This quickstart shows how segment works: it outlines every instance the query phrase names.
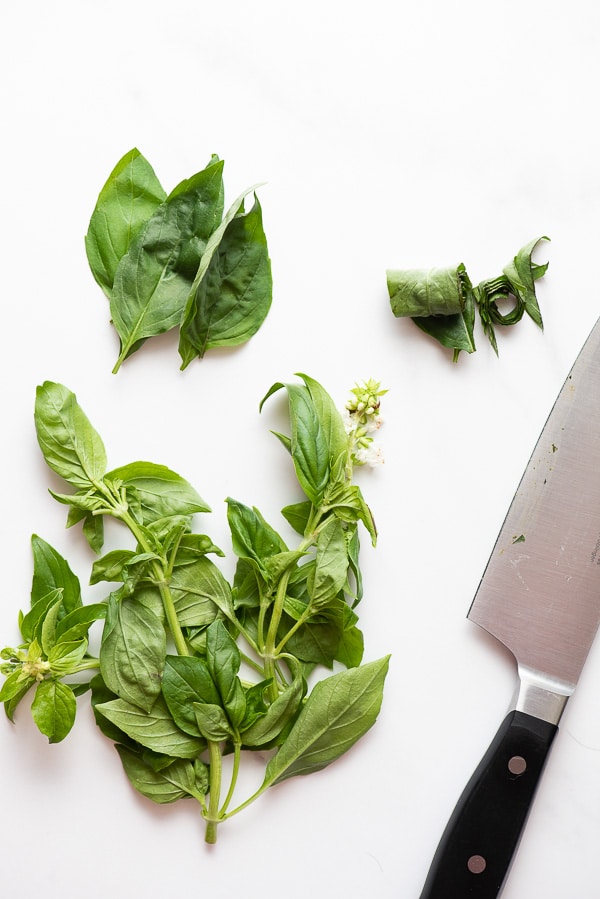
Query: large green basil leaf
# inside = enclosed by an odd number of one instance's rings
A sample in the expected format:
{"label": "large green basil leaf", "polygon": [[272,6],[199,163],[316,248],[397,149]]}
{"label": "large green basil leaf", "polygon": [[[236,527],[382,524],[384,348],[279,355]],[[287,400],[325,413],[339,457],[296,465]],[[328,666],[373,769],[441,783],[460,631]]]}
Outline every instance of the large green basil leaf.
{"label": "large green basil leaf", "polygon": [[162,680],[163,695],[175,722],[183,731],[194,736],[200,735],[193,706],[194,701],[218,705],[221,698],[204,659],[192,656],[177,656],[167,655]]}
{"label": "large green basil leaf", "polygon": [[223,162],[214,159],[205,169],[178,185],[144,225],[116,270],[111,299],[111,317],[121,341],[121,348],[114,371],[118,370],[122,362],[140,347],[146,339],[169,330],[179,325],[208,240],[217,227],[222,218],[223,186],[222,182]]}
{"label": "large green basil leaf", "polygon": [[389,664],[389,656],[377,661],[333,675],[315,685],[286,740],[267,766],[264,785],[269,786],[293,776],[308,774],[323,768],[338,758],[359,740],[375,722],[381,706],[384,683]]}
{"label": "large green basil leaf", "polygon": [[141,509],[144,524],[160,519],[178,515],[187,516],[201,512],[210,512],[210,508],[188,481],[165,466],[145,461],[138,461],[115,469],[106,475],[106,480],[122,481],[125,486],[135,489]]}
{"label": "large green basil leaf", "polygon": [[72,689],[59,681],[51,679],[42,681],[37,686],[31,708],[32,717],[41,733],[48,737],[49,743],[61,742],[70,731],[74,723],[76,714],[76,700]]}
{"label": "large green basil leaf", "polygon": [[171,803],[184,797],[197,795],[196,778],[193,763],[187,759],[176,759],[165,766],[161,766],[158,770],[148,763],[142,754],[122,745],[116,745],[125,772],[129,780],[137,791],[147,798],[159,804]]}
{"label": "large green basil leaf", "polygon": [[100,670],[106,686],[119,697],[147,712],[151,709],[160,691],[166,652],[166,635],[162,620],[148,607],[140,603],[133,597],[120,600],[113,594],[109,599],[108,608],[100,652]]}
{"label": "large green basil leaf", "polygon": [[270,309],[272,297],[272,278],[266,238],[263,227],[261,207],[256,196],[253,207],[246,213],[242,210],[244,197],[255,188],[249,188],[233,205],[208,242],[189,295],[181,325],[179,350],[183,369],[196,357],[202,358],[208,349],[221,346],[236,346],[246,341],[258,331]]}
{"label": "large green basil leaf", "polygon": [[203,739],[186,734],[177,727],[162,696],[159,695],[149,712],[122,699],[117,699],[97,704],[94,709],[104,716],[132,739],[138,743],[156,752],[176,758],[194,758],[206,747]]}
{"label": "large green basil leaf", "polygon": [[48,466],[71,485],[79,489],[88,489],[103,478],[106,468],[106,453],[102,440],[77,402],[76,395],[62,385],[54,382],[47,381],[36,389],[35,414],[35,424],[38,442]]}
{"label": "large green basil leaf", "polygon": [[116,270],[121,259],[127,252],[131,243],[137,236],[145,223],[165,199],[166,195],[151,166],[138,149],[134,148],[124,155],[114,168],[101,191],[90,221],[85,241],[86,253],[94,278],[107,295],[111,295]]}

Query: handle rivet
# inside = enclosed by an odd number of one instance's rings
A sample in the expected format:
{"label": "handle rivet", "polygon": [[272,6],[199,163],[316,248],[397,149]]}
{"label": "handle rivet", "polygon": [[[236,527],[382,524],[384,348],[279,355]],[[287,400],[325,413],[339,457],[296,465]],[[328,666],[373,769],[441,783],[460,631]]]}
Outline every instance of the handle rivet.
{"label": "handle rivet", "polygon": [[527,763],[525,759],[521,756],[513,756],[508,763],[508,768],[511,774],[517,776],[522,775],[526,771],[527,767]]}
{"label": "handle rivet", "polygon": [[485,858],[480,855],[473,855],[468,859],[467,864],[468,869],[471,873],[475,874],[479,874],[483,873],[486,867],[487,863]]}

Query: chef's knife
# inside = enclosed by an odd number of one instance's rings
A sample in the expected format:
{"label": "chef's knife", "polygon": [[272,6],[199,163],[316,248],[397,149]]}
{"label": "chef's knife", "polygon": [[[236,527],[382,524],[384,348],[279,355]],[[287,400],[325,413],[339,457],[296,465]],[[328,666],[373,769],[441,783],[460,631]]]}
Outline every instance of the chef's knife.
{"label": "chef's knife", "polygon": [[581,351],[553,407],[515,494],[467,617],[501,641],[515,655],[520,682],[512,707],[458,802],[440,842],[420,899],[491,899],[500,893],[515,851],[564,707],[578,680],[600,620],[600,319]]}

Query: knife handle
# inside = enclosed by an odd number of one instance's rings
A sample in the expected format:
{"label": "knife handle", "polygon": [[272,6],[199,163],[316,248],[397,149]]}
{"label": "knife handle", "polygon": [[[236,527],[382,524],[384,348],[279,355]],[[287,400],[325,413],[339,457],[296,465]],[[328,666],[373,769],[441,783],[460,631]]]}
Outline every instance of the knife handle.
{"label": "knife handle", "polygon": [[445,830],[433,861],[420,899],[461,899],[468,897],[491,899],[499,894],[521,835],[553,740],[558,730],[557,726],[520,711],[511,711],[504,720],[495,737],[460,798]]}

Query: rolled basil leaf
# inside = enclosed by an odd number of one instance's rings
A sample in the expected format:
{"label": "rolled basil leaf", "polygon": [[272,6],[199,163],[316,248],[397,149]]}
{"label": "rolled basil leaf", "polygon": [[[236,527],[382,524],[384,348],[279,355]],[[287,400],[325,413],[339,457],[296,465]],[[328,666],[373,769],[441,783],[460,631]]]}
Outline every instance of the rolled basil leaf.
{"label": "rolled basil leaf", "polygon": [[[461,350],[471,353],[476,349],[473,334],[476,308],[479,313],[484,331],[497,355],[498,353],[494,325],[508,326],[518,323],[525,313],[542,329],[543,323],[535,292],[535,281],[545,274],[549,263],[537,264],[532,261],[532,254],[539,243],[550,238],[540,237],[523,246],[498,277],[482,281],[474,289],[462,263],[455,268],[435,268],[427,270],[387,270],[387,282],[392,312],[397,317],[411,317],[421,330],[433,337],[444,346],[453,349],[455,362]],[[506,306],[508,301],[508,311],[501,311],[499,304]]]}
{"label": "rolled basil leaf", "polygon": [[453,349],[455,361],[461,350],[471,353],[475,351],[473,332],[475,316],[473,290],[464,265],[460,263],[457,267],[403,270],[387,270],[387,282],[392,312],[397,317],[411,317],[420,329],[440,342],[443,346]]}

